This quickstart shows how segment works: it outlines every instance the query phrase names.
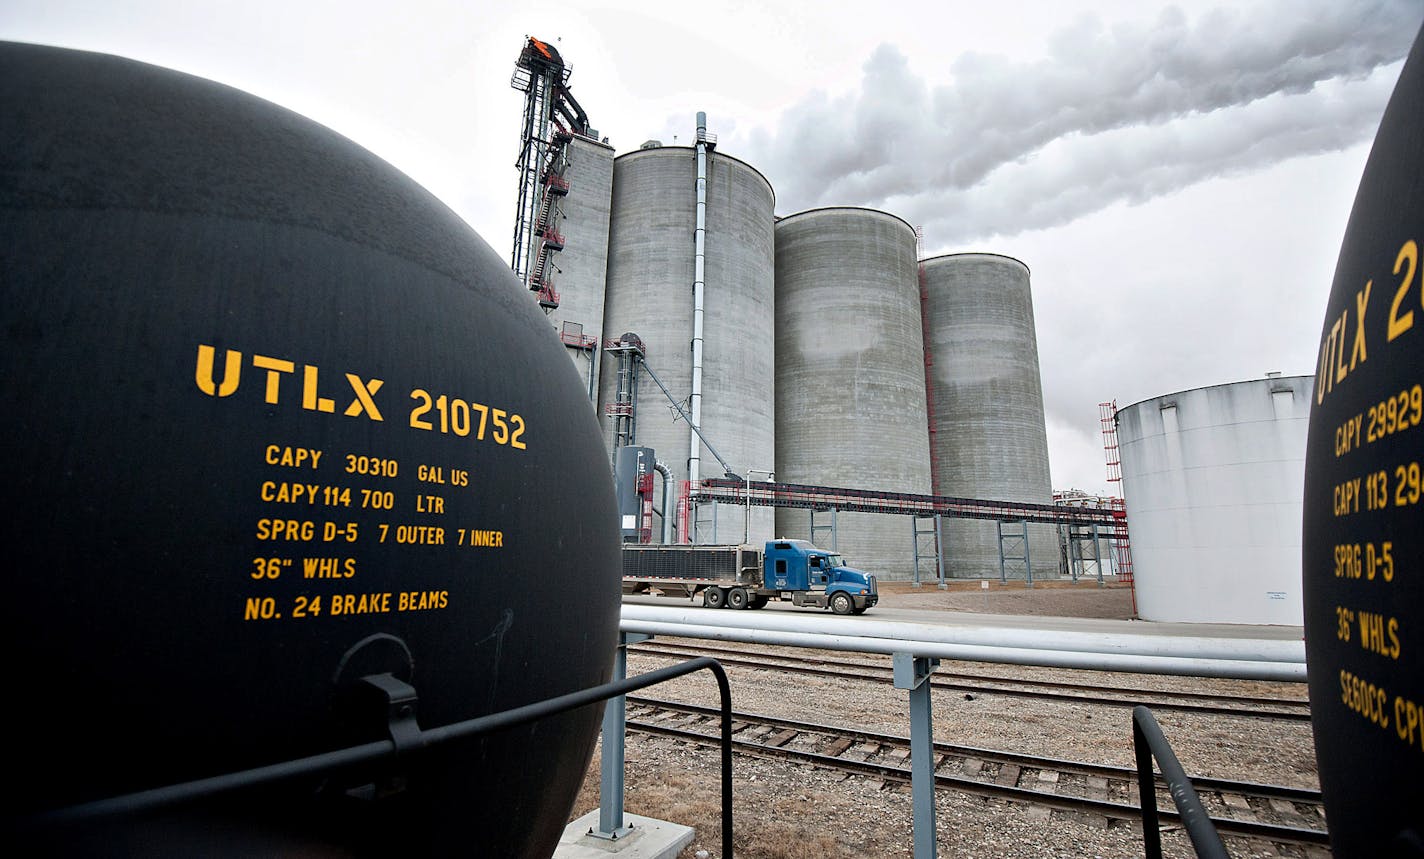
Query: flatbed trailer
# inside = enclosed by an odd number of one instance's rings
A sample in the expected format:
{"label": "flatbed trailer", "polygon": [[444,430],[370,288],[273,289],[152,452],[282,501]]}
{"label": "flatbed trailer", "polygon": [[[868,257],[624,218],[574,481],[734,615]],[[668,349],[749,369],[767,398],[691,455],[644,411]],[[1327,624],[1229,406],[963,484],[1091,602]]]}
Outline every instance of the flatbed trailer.
{"label": "flatbed trailer", "polygon": [[626,544],[623,551],[623,594],[658,593],[692,599],[701,593],[704,605],[711,608],[758,609],[775,600],[787,600],[798,606],[829,608],[838,614],[859,614],[878,603],[878,592],[874,576],[846,565],[839,554],[825,551],[804,540],[770,540],[762,547],[747,545],[682,545]]}

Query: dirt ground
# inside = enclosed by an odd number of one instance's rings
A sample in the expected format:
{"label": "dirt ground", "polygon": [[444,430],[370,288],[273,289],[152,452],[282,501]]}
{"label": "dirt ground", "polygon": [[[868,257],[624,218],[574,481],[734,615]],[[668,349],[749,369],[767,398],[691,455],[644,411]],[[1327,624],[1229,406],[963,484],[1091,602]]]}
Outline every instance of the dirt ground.
{"label": "dirt ground", "polygon": [[909,582],[879,582],[880,605],[888,607],[943,610],[990,614],[1115,619],[1133,619],[1135,614],[1131,585],[1117,583],[1116,579],[1107,579],[1101,588],[1095,580],[1078,582],[1064,581],[1037,582],[1031,589],[1022,582],[1002,584],[997,581],[962,580],[949,582],[944,590],[932,583],[916,588]]}
{"label": "dirt ground", "polygon": [[[911,856],[911,815],[909,787],[780,761],[739,756],[734,764],[735,846],[736,856],[793,859]],[[933,729],[937,740],[1119,765],[1133,763],[1129,710],[936,690]],[[1054,811],[942,790],[936,794],[938,856],[980,859],[1108,857],[1120,859],[1142,855],[1141,832],[1135,823]],[[1310,726],[1169,712],[1159,718],[1188,771],[1318,788]],[[632,734],[627,745],[625,808],[631,812],[695,826],[696,837],[678,859],[699,859],[720,854],[720,810],[715,751],[671,740]],[[1132,588],[1110,580],[1102,588],[1095,581],[1015,583],[954,581],[946,588],[881,581],[881,606],[957,613],[1121,619],[1134,618]],[[729,668],[735,708],[793,718],[814,711],[820,721],[904,735],[908,722],[906,699],[894,689],[834,678],[805,678],[789,690],[784,676],[766,670]],[[1086,673],[1081,682],[1188,689],[1203,684],[1209,691],[1304,696],[1300,685]],[[703,677],[689,677],[658,688],[654,696],[714,705],[716,688]],[[948,662],[943,670],[965,669],[998,675],[1064,679],[1073,675],[1067,670]],[[1245,857],[1325,857],[1323,850],[1284,850],[1228,838],[1233,855]],[[571,818],[598,807],[598,758],[596,752]],[[1175,859],[1194,855],[1182,830],[1164,829],[1164,854]],[[663,666],[667,660],[630,655],[630,675]]]}

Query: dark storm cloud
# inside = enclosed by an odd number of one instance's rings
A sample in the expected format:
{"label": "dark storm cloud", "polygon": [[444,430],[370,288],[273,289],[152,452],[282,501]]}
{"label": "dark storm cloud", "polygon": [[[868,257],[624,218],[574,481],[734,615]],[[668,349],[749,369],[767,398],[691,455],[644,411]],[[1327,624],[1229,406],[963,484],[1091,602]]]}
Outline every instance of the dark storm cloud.
{"label": "dark storm cloud", "polygon": [[1191,20],[1172,7],[1149,24],[1106,27],[1090,16],[1055,34],[1047,58],[1027,63],[969,53],[955,60],[951,82],[933,86],[915,75],[897,49],[884,44],[866,61],[860,90],[857,94],[806,99],[783,114],[777,133],[755,133],[748,142],[752,162],[767,165],[785,212],[828,203],[887,207],[917,223],[937,224],[933,239],[966,239],[1063,223],[1121,200],[1139,202],[1213,176],[1254,169],[1291,156],[1343,149],[1372,135],[1394,79],[1391,67],[1406,55],[1424,12],[1417,0],[1368,0],[1356,3],[1293,0],[1244,10],[1219,10]]}

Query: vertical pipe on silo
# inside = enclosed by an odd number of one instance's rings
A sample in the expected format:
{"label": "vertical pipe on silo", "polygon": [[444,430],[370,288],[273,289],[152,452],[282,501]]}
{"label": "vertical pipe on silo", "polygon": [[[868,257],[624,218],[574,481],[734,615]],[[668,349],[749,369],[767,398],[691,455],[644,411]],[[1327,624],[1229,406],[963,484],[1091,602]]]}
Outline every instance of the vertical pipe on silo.
{"label": "vertical pipe on silo", "polygon": [[[693,321],[691,384],[689,410],[692,426],[700,429],[701,419],[704,279],[706,212],[707,163],[706,113],[698,111],[696,142],[696,200],[694,242]],[[695,486],[700,479],[700,441],[697,433],[693,432],[690,437],[688,468],[688,481]]]}
{"label": "vertical pipe on silo", "polygon": [[674,479],[670,468],[660,460],[655,460],[654,468],[663,477],[662,498],[661,506],[663,527],[662,541],[665,545],[673,543],[673,517],[669,505],[670,487]]}

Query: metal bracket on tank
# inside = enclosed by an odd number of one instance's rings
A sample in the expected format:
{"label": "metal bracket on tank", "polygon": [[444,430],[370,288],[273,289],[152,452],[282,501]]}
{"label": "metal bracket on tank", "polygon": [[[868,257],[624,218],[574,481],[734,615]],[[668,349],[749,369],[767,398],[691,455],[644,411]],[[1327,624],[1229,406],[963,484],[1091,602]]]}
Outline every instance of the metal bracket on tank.
{"label": "metal bracket on tank", "polygon": [[[363,675],[356,685],[356,705],[361,711],[363,723],[371,727],[382,723],[395,747],[393,765],[384,766],[374,781],[344,790],[345,795],[358,800],[377,800],[403,792],[406,788],[406,779],[397,767],[406,755],[425,746],[416,718],[418,694],[413,687],[389,673]],[[385,708],[383,714],[375,707]]]}
{"label": "metal bracket on tank", "polygon": [[420,738],[421,730],[416,719],[418,695],[413,687],[388,673],[362,676],[361,682],[373,688],[383,697],[386,708],[385,720],[389,736],[394,743],[397,757],[424,746]]}

